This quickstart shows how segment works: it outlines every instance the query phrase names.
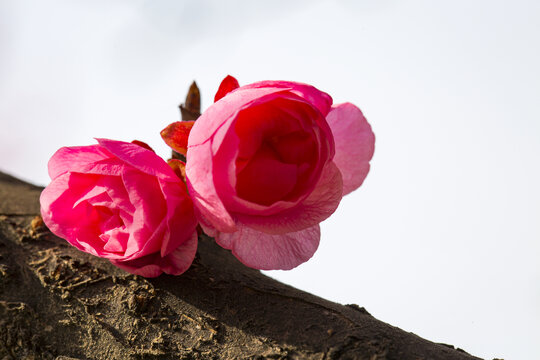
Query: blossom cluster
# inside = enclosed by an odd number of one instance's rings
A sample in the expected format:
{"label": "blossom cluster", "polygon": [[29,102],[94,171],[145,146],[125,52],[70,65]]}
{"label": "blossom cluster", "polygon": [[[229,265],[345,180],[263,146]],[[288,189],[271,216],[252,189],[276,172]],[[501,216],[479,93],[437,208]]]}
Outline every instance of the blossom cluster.
{"label": "blossom cluster", "polygon": [[310,85],[287,81],[264,81],[242,86],[229,75],[221,83],[213,104],[195,121],[183,121],[172,123],[161,132],[162,138],[175,151],[185,156],[186,162],[172,159],[166,162],[144,143],[97,139],[97,145],[61,148],[50,159],[48,166],[51,182],[43,191],[40,200],[42,218],[51,231],[82,251],[108,259],[115,265],[129,272],[147,277],[155,277],[163,273],[178,275],[186,271],[193,261],[197,248],[197,233],[200,228],[221,246],[230,250],[243,264],[256,269],[291,269],[311,258],[319,245],[320,235],[319,224],[335,211],[343,196],[360,187],[368,173],[374,149],[374,133],[359,108],[350,103],[334,104],[330,96]]}

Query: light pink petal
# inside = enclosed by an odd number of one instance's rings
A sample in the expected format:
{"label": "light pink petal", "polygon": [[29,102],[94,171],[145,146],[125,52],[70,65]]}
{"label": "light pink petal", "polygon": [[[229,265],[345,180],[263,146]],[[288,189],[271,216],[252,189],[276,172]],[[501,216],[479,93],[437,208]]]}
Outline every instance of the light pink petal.
{"label": "light pink petal", "polygon": [[211,142],[209,141],[202,144],[188,148],[187,158],[190,159],[186,165],[186,173],[188,189],[193,201],[194,205],[197,209],[197,214],[204,219],[203,221],[210,224],[215,228],[223,232],[232,232],[236,231],[235,223],[227,210],[224,206],[216,191],[215,185],[212,179],[212,169],[213,155],[211,149]]}
{"label": "light pink petal", "polygon": [[48,163],[48,170],[50,178],[53,180],[59,176],[69,171],[78,172],[85,172],[81,169],[86,169],[88,165],[111,158],[111,154],[98,145],[92,145],[90,146],[64,147],[59,149],[51,158]]}
{"label": "light pink petal", "polygon": [[[219,235],[219,231],[214,228],[211,224],[205,221],[206,220],[198,215],[197,216],[198,220],[199,218],[199,224],[203,232],[210,237],[216,238],[215,237]],[[197,210],[195,207],[195,209],[197,215]]]}
{"label": "light pink petal", "polygon": [[334,105],[327,118],[334,137],[336,152],[335,151],[334,161],[343,175],[343,196],[360,187],[369,172],[370,166],[369,162],[373,156],[374,150],[375,137],[368,122],[367,122],[360,109],[351,103],[342,103],[344,104]]}
{"label": "light pink petal", "polygon": [[105,139],[96,139],[102,147],[103,147],[119,159],[144,173],[169,181],[175,181],[177,177],[165,161],[153,152],[135,144],[120,141]]}
{"label": "light pink petal", "polygon": [[110,260],[114,265],[128,272],[145,277],[157,277],[163,272],[172,275],[179,275],[185,272],[191,265],[195,256],[197,248],[197,236],[194,232],[191,237],[183,243],[167,256],[161,257],[159,252],[154,253],[135,259],[126,261]]}
{"label": "light pink petal", "polygon": [[271,215],[261,216],[251,215],[244,213],[233,213],[238,223],[243,224],[259,231],[269,234],[284,234],[290,232],[302,230],[314,226],[327,218],[337,209],[342,197],[342,181],[340,172],[337,167],[333,162],[329,162],[324,168],[320,179],[312,193],[303,201],[294,207],[290,209]]}
{"label": "light pink petal", "polygon": [[277,235],[272,235],[260,232],[249,228],[245,226],[241,226],[237,232],[228,234],[222,233],[216,238],[217,243],[223,247],[231,250],[234,255],[245,265],[254,268],[264,270],[288,270],[294,268],[310,259],[318,248],[320,237],[320,229],[318,224],[314,226],[300,231]]}
{"label": "light pink petal", "polygon": [[297,82],[285,81],[263,81],[243,86],[239,89],[266,88],[290,89],[290,91],[305,99],[317,108],[323,116],[326,116],[330,110],[333,101],[330,95],[317,89],[317,88],[307,84]]}

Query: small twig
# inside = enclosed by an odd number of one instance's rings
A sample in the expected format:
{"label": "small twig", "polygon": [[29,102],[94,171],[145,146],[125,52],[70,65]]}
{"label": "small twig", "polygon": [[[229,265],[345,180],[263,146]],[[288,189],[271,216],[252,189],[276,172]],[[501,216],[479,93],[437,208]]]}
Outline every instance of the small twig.
{"label": "small twig", "polygon": [[[200,91],[195,81],[194,80],[188,91],[186,98],[185,103],[179,105],[181,116],[182,121],[187,121],[196,120],[200,115],[201,102]],[[172,153],[172,158],[180,160],[186,162],[185,156],[173,150]]]}

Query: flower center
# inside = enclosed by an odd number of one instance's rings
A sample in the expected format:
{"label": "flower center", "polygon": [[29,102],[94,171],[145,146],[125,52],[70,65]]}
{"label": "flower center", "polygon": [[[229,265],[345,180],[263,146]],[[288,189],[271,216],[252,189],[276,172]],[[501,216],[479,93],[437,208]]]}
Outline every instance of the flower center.
{"label": "flower center", "polygon": [[244,110],[239,114],[235,127],[239,140],[239,151],[236,160],[236,191],[238,196],[248,201],[267,206],[281,200],[293,200],[303,194],[319,158],[318,139],[316,135],[316,125],[305,110],[306,105],[293,100],[283,99],[276,99],[271,102],[248,108]]}

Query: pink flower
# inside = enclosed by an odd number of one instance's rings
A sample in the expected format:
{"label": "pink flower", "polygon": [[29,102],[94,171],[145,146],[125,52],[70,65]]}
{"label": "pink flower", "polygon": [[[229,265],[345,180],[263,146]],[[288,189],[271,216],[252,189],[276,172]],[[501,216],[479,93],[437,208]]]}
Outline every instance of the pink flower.
{"label": "pink flower", "polygon": [[335,212],[343,196],[361,185],[369,170],[369,162],[374,152],[374,136],[360,109],[349,103],[332,106],[332,97],[309,85],[284,81],[265,81],[239,87],[235,78],[228,76],[222,83],[215,98],[216,102],[206,110],[196,122],[187,138],[186,131],[192,125],[179,122],[172,124],[162,132],[165,141],[177,151],[183,151],[188,138],[186,172],[188,187],[203,229],[223,247],[229,249],[245,265],[260,269],[291,269],[308,260],[317,249],[320,237],[319,223]]}
{"label": "pink flower", "polygon": [[65,239],[72,245],[85,252],[108,259],[115,265],[129,272],[147,277],[155,277],[163,272],[175,275],[185,272],[193,261],[197,247],[196,220],[192,202],[182,181],[168,165],[152,151],[135,144],[98,138],[99,145],[60,148],[50,160],[48,166],[52,183],[43,190],[40,200],[42,217],[45,223],[54,234]]}

